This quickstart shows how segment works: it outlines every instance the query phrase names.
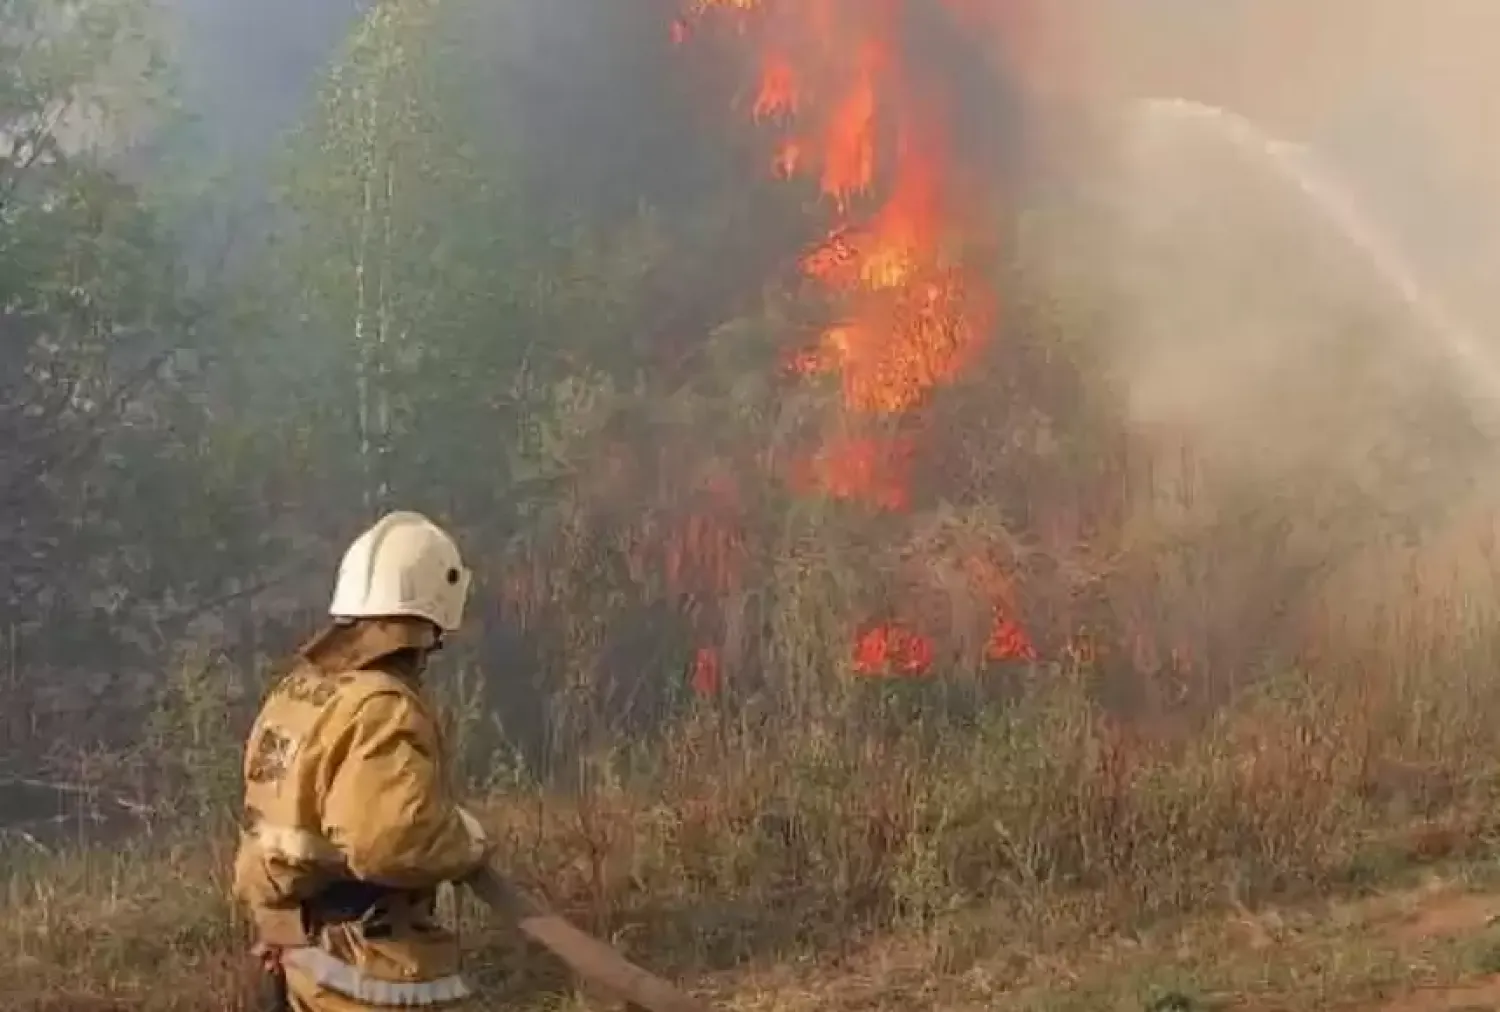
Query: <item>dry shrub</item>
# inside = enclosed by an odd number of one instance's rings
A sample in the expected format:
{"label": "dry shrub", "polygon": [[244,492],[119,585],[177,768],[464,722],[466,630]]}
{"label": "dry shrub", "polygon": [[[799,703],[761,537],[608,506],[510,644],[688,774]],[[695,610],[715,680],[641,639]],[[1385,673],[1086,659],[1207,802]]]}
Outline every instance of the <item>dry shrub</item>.
{"label": "dry shrub", "polygon": [[[1462,657],[1445,669],[1333,668],[1269,680],[1217,715],[1142,723],[1111,716],[1094,699],[1089,671],[1037,672],[1011,700],[952,706],[954,686],[858,682],[819,712],[696,710],[662,738],[622,745],[581,762],[569,793],[507,771],[509,787],[483,806],[501,842],[500,862],[581,922],[650,964],[684,975],[814,951],[839,953],[885,931],[940,934],[971,915],[984,917],[986,945],[1040,946],[1138,927],[1165,916],[1366,881],[1400,863],[1459,854],[1495,828],[1485,806],[1493,796],[1499,689],[1469,674]],[[207,982],[229,994],[243,941],[224,900],[225,851],[201,837],[174,844],[161,836],[149,845],[9,864],[6,915],[0,923],[10,968],[0,973],[7,994],[117,996],[123,1008],[166,1009]],[[513,996],[566,983],[505,932],[480,931],[466,912],[484,982]],[[184,982],[167,994],[161,980]]]}
{"label": "dry shrub", "polygon": [[[1033,682],[1016,701],[965,715],[880,723],[862,712],[859,720],[731,722],[701,713],[644,757],[617,753],[584,797],[561,798],[542,791],[497,802],[493,818],[505,829],[507,860],[561,904],[674,965],[688,966],[848,942],[866,932],[932,923],[967,909],[1000,907],[1017,937],[1057,930],[1107,931],[1133,927],[1160,916],[1344,883],[1363,872],[1373,845],[1391,833],[1425,825],[1406,857],[1429,856],[1437,840],[1471,813],[1491,795],[1493,734],[1480,753],[1478,714],[1500,715],[1496,693],[1462,678],[1394,681],[1376,671],[1273,679],[1218,716],[1150,729],[1111,717],[1091,699],[1085,678],[1060,672]],[[1433,736],[1428,725],[1436,712],[1464,713],[1472,734]],[[913,701],[889,698],[918,688],[869,685],[881,708],[906,710]],[[1062,925],[1053,912],[1081,906],[1089,922]]]}
{"label": "dry shrub", "polygon": [[[500,862],[576,919],[651,965],[685,975],[811,952],[838,953],[888,931],[937,937],[970,917],[985,921],[985,945],[1040,947],[1138,927],[1172,915],[1369,882],[1409,863],[1467,853],[1494,832],[1500,688],[1493,680],[1493,593],[1476,521],[1414,553],[1367,553],[1326,586],[1314,664],[1257,680],[1217,710],[1123,714],[1106,706],[1105,670],[1053,667],[907,682],[835,678],[846,602],[860,597],[829,541],[791,565],[763,613],[789,675],[784,685],[739,701],[701,701],[663,730],[572,755],[570,767],[544,782],[510,760],[493,770],[483,807],[501,842]],[[0,973],[0,993],[118,997],[122,1008],[168,1009],[211,985],[229,1008],[243,943],[224,900],[222,833],[223,769],[205,762],[195,779],[181,762],[172,796],[181,826],[157,825],[147,845],[8,864],[0,942],[16,957]],[[152,748],[180,758],[238,754],[239,740],[214,741],[212,681],[198,678],[179,687],[181,713],[155,722]],[[482,930],[464,913],[484,983],[514,997],[566,985],[506,932]],[[466,747],[496,754],[471,685],[457,685],[446,707]]]}

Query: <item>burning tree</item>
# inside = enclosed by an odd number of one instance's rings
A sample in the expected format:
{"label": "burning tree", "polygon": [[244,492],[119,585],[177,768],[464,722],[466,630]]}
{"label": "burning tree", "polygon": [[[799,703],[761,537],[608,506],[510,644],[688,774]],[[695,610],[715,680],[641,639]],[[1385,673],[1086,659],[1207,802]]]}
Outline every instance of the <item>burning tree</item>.
{"label": "burning tree", "polygon": [[[670,29],[680,60],[703,56],[718,80],[744,70],[738,107],[725,134],[753,136],[753,168],[801,230],[761,228],[793,256],[719,265],[758,293],[678,331],[712,334],[693,351],[694,370],[647,376],[653,392],[594,441],[577,526],[563,532],[573,560],[538,557],[536,585],[607,558],[623,590],[543,594],[592,665],[635,653],[639,637],[672,642],[671,661],[696,693],[844,674],[909,678],[1038,661],[1095,665],[1132,698],[1182,692],[1185,678],[1297,655],[1296,616],[1316,589],[1284,545],[1285,506],[1205,470],[1188,433],[1177,444],[1136,427],[1098,339],[1120,336],[1091,317],[1116,308],[1080,237],[1099,239],[1101,225],[1030,227],[1090,188],[1078,185],[1060,202],[1032,190],[1034,175],[1012,171],[1015,149],[1072,154],[1081,146],[1049,140],[1089,122],[1082,108],[1045,103],[1049,138],[1040,145],[993,109],[1024,90],[1026,107],[1037,108],[1036,77],[1064,61],[1035,58],[1034,6],[986,0],[690,0]],[[1034,246],[1038,230],[1067,249],[1061,258]],[[996,53],[965,43],[965,33],[1005,43]],[[1192,523],[1173,526],[1162,517],[1180,504]]]}
{"label": "burning tree", "polygon": [[[997,251],[989,238],[993,195],[963,162],[954,136],[960,89],[920,47],[924,34],[913,28],[931,5],[911,0],[820,0],[792,3],[769,0],[694,0],[673,29],[675,42],[686,45],[697,30],[728,30],[753,43],[759,68],[749,113],[776,135],[767,170],[788,179],[814,183],[829,222],[826,233],[800,261],[800,275],[827,317],[787,349],[786,364],[793,377],[836,383],[839,404],[784,474],[794,488],[882,512],[906,513],[922,495],[915,486],[914,463],[924,453],[943,453],[923,429],[935,396],[977,367],[986,344],[997,334],[1000,306],[990,277]],[[984,653],[991,660],[1036,659],[1036,649],[1017,619],[1015,582],[992,551],[957,562],[969,593],[983,595],[991,615]],[[855,630],[851,665],[860,674],[924,675],[934,667],[932,632],[896,620],[874,619]],[[954,0],[951,15],[972,18],[975,6]],[[907,569],[933,561],[908,552]]]}

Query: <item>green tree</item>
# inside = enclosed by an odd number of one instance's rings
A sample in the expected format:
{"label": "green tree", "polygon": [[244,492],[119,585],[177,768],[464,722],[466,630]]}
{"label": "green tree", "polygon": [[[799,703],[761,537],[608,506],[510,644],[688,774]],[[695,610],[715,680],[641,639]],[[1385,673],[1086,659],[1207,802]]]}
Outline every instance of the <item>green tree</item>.
{"label": "green tree", "polygon": [[203,606],[235,588],[234,556],[253,535],[230,493],[243,477],[225,443],[213,441],[214,408],[204,395],[203,379],[218,294],[201,270],[189,271],[158,203],[176,196],[136,185],[143,142],[172,116],[170,74],[157,56],[147,4],[112,0],[5,0],[0,3],[0,495],[7,521],[0,533],[0,596],[13,690],[0,708],[23,724],[54,709],[38,702],[31,688],[45,685],[68,710],[87,705],[93,692],[113,693],[122,675],[140,676],[162,657],[162,649]]}

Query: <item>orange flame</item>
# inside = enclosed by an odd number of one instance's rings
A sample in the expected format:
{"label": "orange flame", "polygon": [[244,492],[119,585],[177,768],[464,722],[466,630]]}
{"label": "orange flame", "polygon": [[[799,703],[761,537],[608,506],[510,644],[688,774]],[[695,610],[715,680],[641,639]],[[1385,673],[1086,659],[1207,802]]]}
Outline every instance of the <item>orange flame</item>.
{"label": "orange flame", "polygon": [[920,676],[930,672],[934,652],[931,640],[898,624],[881,624],[867,627],[857,636],[853,652],[853,662],[856,673],[867,676],[889,676],[893,675]]}
{"label": "orange flame", "polygon": [[[685,20],[717,13],[740,35],[760,39],[759,79],[750,108],[753,119],[783,134],[769,163],[776,177],[813,180],[830,207],[832,222],[827,237],[801,260],[802,274],[821,290],[833,311],[833,321],[791,359],[792,371],[805,377],[827,376],[837,381],[844,411],[853,418],[900,418],[922,409],[937,389],[956,380],[973,361],[996,322],[995,302],[984,280],[974,278],[955,249],[971,226],[961,207],[954,155],[941,101],[923,100],[929,93],[911,86],[925,67],[912,60],[901,28],[920,0],[686,0]],[[892,512],[910,508],[909,462],[915,450],[906,436],[833,437],[793,472],[794,485]],[[934,656],[931,645],[922,635],[888,624],[863,629],[855,641],[855,670],[924,672]],[[987,654],[994,659],[1032,659],[1036,652],[1008,605],[998,606]],[[975,0],[943,0],[958,15],[973,17]],[[903,428],[880,423],[878,431]]]}
{"label": "orange flame", "polygon": [[834,437],[827,442],[820,453],[802,462],[793,470],[792,486],[800,490],[816,489],[834,498],[860,501],[893,511],[905,510],[909,505],[908,474],[911,466],[914,447],[910,440],[900,437],[881,439],[870,437]]}
{"label": "orange flame", "polygon": [[754,115],[757,121],[781,115],[791,116],[797,112],[799,99],[797,71],[784,55],[773,54],[767,57],[763,67],[761,88],[754,106]]}
{"label": "orange flame", "polygon": [[[939,108],[913,100],[899,27],[909,0],[689,0],[688,16],[716,10],[732,17],[742,33],[755,19],[776,42],[765,49],[752,111],[754,118],[796,133],[781,140],[771,164],[780,177],[812,176],[831,203],[835,219],[828,239],[804,257],[803,273],[823,288],[836,310],[836,319],[798,359],[801,372],[834,374],[839,380],[846,408],[858,414],[895,415],[918,409],[935,389],[957,378],[995,322],[984,285],[973,283],[944,247],[961,222],[952,212],[951,153]],[[855,213],[855,204],[879,191],[872,211],[863,217]],[[880,153],[889,151],[890,165],[880,166]]]}
{"label": "orange flame", "polygon": [[693,693],[700,698],[706,698],[718,695],[722,687],[722,681],[718,651],[711,647],[701,647],[695,653],[689,681]]}
{"label": "orange flame", "polygon": [[[932,639],[896,623],[868,625],[856,637],[852,658],[854,670],[858,675],[876,677],[897,675],[920,676],[929,674],[935,656]],[[1020,661],[1036,661],[1038,654],[1024,629],[997,609],[992,629],[984,651],[984,659],[993,662]]]}
{"label": "orange flame", "polygon": [[986,659],[994,661],[1024,660],[1035,661],[1038,657],[1037,651],[1025,630],[1013,620],[997,610],[993,627],[985,652]]}

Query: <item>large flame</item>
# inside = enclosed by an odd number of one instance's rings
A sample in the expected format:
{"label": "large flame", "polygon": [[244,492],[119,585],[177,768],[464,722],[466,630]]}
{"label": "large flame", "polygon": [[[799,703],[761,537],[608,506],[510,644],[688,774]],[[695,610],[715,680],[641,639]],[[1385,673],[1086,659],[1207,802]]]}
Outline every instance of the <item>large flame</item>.
{"label": "large flame", "polygon": [[[831,219],[827,237],[803,258],[801,272],[825,294],[833,320],[791,356],[791,367],[799,376],[828,376],[839,384],[845,414],[831,437],[796,471],[796,484],[880,510],[901,511],[912,505],[908,474],[913,448],[899,420],[921,409],[936,389],[960,376],[995,326],[996,308],[989,285],[972,277],[961,256],[966,222],[953,170],[955,160],[942,88],[922,88],[921,71],[933,69],[913,58],[902,28],[917,5],[934,0],[691,0],[673,28],[674,40],[685,43],[702,17],[714,14],[757,47],[759,79],[749,113],[778,134],[767,170],[782,178],[814,181],[828,205]],[[873,624],[856,634],[854,667],[865,674],[926,672],[935,652],[926,637],[892,623]],[[1027,637],[999,603],[988,654],[995,659],[1035,656]],[[971,15],[974,0],[942,0],[955,14]]]}

